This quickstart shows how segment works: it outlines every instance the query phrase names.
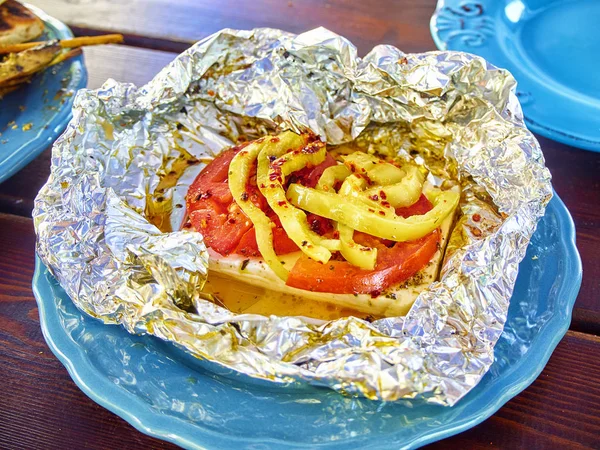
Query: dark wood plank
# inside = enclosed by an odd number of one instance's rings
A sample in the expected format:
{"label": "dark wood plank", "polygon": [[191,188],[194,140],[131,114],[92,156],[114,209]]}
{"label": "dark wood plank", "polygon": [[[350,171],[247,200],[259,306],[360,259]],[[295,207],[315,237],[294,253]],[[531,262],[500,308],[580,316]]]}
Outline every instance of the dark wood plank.
{"label": "dark wood plank", "polygon": [[[180,53],[190,47],[194,41],[179,41],[134,34],[127,32],[121,32],[124,37],[123,45],[154,50],[177,53]],[[75,36],[89,36],[102,35],[107,33],[107,30],[105,30],[90,28],[74,25],[70,25],[71,30]]]}
{"label": "dark wood plank", "polygon": [[[174,447],[143,435],[116,416],[95,404],[82,393],[70,379],[66,371],[48,349],[41,334],[37,309],[30,287],[33,270],[34,237],[31,219],[0,214],[0,308],[0,377],[3,381],[3,393],[0,397],[0,448],[84,448],[93,449],[124,448],[133,449]],[[558,347],[545,370],[534,384],[507,404],[494,416],[471,430],[432,446],[432,448],[469,448],[597,448],[600,444],[600,357],[600,338],[570,331]]]}
{"label": "dark wood plank", "polygon": [[[142,36],[157,40],[154,48],[173,49],[164,47],[166,41],[185,44],[205,37],[223,28],[251,29],[257,27],[273,27],[297,33],[321,26],[328,28],[349,38],[357,47],[360,53],[364,54],[377,44],[392,44],[411,52],[434,48],[433,42],[426,28],[435,5],[435,1],[407,0],[400,2],[375,2],[344,0],[266,0],[256,1],[234,0],[182,0],[175,2],[164,0],[139,0],[124,2],[105,0],[91,2],[84,0],[33,0],[31,3],[43,9],[50,14],[75,27],[78,33],[87,33],[86,29],[123,32],[133,38]],[[139,40],[132,43],[139,45]]]}
{"label": "dark wood plank", "polygon": [[109,77],[118,81],[132,83],[138,86],[142,86],[153,78],[160,70],[177,56],[175,53],[143,49],[133,47],[109,45],[84,48],[85,61],[89,77],[87,87],[93,89],[99,88]]}

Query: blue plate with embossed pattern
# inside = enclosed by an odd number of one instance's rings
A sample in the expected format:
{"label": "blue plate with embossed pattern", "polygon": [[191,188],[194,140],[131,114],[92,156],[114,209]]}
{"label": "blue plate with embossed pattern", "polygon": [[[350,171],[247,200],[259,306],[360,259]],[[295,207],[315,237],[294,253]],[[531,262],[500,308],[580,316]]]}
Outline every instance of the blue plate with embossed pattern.
{"label": "blue plate with embossed pattern", "polygon": [[[34,76],[31,82],[0,99],[0,183],[16,173],[36,157],[55,140],[66,127],[70,119],[74,93],[79,89],[85,87],[87,82],[87,74],[83,61],[84,56],[80,55],[48,68]],[[36,7],[26,5],[45,22],[45,32],[38,40],[65,39],[74,37],[69,28],[61,22],[47,15]]]}
{"label": "blue plate with embossed pattern", "polygon": [[437,47],[443,50],[457,50],[477,54],[499,67],[508,69],[518,81],[517,94],[520,99],[528,128],[544,136],[569,145],[600,152],[600,2],[596,0],[439,0],[436,10],[431,20],[431,32]]}
{"label": "blue plate with embossed pattern", "polygon": [[505,329],[495,349],[495,361],[481,382],[454,407],[431,406],[415,401],[384,403],[358,398],[350,398],[324,388],[290,386],[284,387],[251,379],[198,360],[154,337],[129,335],[122,327],[106,324],[80,313],[38,258],[33,286],[39,308],[42,331],[49,346],[67,368],[72,378],[87,395],[143,432],[190,449],[250,449],[307,448],[330,449],[361,448],[369,449],[414,448],[461,432],[483,421],[535,380],[544,367],[554,349],[569,327],[572,308],[581,283],[581,264],[575,244],[575,231],[571,217],[560,199],[554,196],[539,224],[520,268]]}

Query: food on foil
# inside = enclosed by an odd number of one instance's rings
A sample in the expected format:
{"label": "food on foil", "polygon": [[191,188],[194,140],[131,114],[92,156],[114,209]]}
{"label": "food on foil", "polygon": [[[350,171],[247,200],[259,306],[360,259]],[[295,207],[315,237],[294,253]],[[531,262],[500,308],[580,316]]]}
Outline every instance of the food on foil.
{"label": "food on foil", "polygon": [[27,8],[15,0],[8,0],[0,3],[0,99],[7,94],[14,91],[30,81],[34,74],[79,54],[81,46],[123,42],[123,35],[109,35],[77,38],[59,41],[26,42],[38,37],[43,33],[44,27],[43,21]]}
{"label": "food on foil", "polygon": [[[196,356],[257,378],[281,382],[300,381],[384,401],[419,398],[426,402],[452,406],[479,382],[494,362],[494,348],[503,330],[520,262],[553,191],[539,144],[525,127],[512,76],[477,56],[455,52],[405,53],[391,46],[378,46],[361,59],[350,41],[322,28],[297,35],[265,28],[253,30],[222,30],[191,47],[142,88],[109,80],[100,90],[81,90],[75,98],[72,122],[54,146],[50,178],[37,197],[33,214],[40,257],[81,310],[108,323],[122,324],[130,333],[147,333],[175,344]],[[256,305],[271,301],[272,312],[287,301],[271,286],[284,286],[302,293],[295,305],[326,304],[306,297],[315,294],[337,299],[350,295],[289,286],[295,264],[344,265],[353,273],[375,270],[381,256],[412,243],[430,239],[434,233],[446,247],[439,275],[419,293],[406,315],[375,318],[340,310],[332,320],[316,320],[296,307],[279,309],[277,316]],[[238,281],[262,259],[260,280],[270,277],[267,288]],[[235,227],[202,225],[208,210],[236,219]],[[238,259],[235,277],[213,271],[216,262]],[[201,184],[214,182],[219,188],[202,200]],[[187,195],[204,165],[214,160],[194,188],[200,196]],[[185,226],[186,194],[190,205],[190,229]],[[368,301],[377,290],[355,294]],[[303,217],[317,217],[314,230]],[[284,162],[287,150],[301,150]],[[419,214],[398,214],[419,207]],[[453,221],[448,235],[443,222]],[[295,253],[296,261],[280,264]],[[436,267],[438,255],[427,256]],[[261,192],[260,178],[269,180]],[[363,180],[361,167],[371,175]]]}
{"label": "food on foil", "polygon": [[[220,154],[202,170],[189,189],[186,200],[188,219],[183,228],[192,228],[201,233],[209,250],[209,269],[220,276],[300,298],[330,303],[374,316],[396,316],[406,314],[421,291],[436,279],[459,197],[458,189],[442,191],[425,182],[426,170],[411,162],[375,156],[349,146],[330,147],[311,133],[298,134],[289,131],[276,136],[269,136],[228,149]],[[286,308],[281,305],[270,313],[286,315]],[[240,295],[236,292],[222,295]]]}

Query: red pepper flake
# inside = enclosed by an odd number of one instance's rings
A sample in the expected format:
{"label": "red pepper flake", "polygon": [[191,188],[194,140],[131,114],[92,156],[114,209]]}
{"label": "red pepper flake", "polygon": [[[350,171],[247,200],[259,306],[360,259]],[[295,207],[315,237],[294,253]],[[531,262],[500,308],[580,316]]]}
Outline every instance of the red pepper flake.
{"label": "red pepper flake", "polygon": [[380,196],[382,200],[386,200],[387,197],[385,192],[382,189],[379,193],[379,197]]}
{"label": "red pepper flake", "polygon": [[235,224],[236,222],[237,221],[233,218],[230,218],[228,221],[229,224]]}
{"label": "red pepper flake", "polygon": [[207,92],[210,97],[211,95],[211,97],[215,96],[215,92],[212,90],[208,90]]}
{"label": "red pepper flake", "polygon": [[271,140],[272,143],[276,143],[280,141],[279,137],[272,137]]}
{"label": "red pepper flake", "polygon": [[247,201],[249,197],[248,193],[247,192],[243,192],[241,196],[241,200],[243,201]]}
{"label": "red pepper flake", "polygon": [[370,208],[368,208],[368,211],[372,213],[376,212],[375,211],[374,209]]}
{"label": "red pepper flake", "polygon": [[379,196],[376,194],[372,195],[369,198],[372,200],[377,201],[379,200]]}
{"label": "red pepper flake", "polygon": [[378,211],[379,215],[384,216],[385,216],[385,212],[383,211]]}
{"label": "red pepper flake", "polygon": [[390,203],[386,201],[383,201],[381,202],[382,206],[387,207],[391,206],[390,205]]}
{"label": "red pepper flake", "polygon": [[279,201],[278,204],[279,206],[283,206],[287,204],[287,202],[285,201]]}
{"label": "red pepper flake", "polygon": [[338,231],[334,231],[333,234],[334,239],[339,239],[339,233]]}
{"label": "red pepper flake", "polygon": [[478,222],[481,220],[481,216],[477,213],[472,216],[473,220],[473,221]]}
{"label": "red pepper flake", "polygon": [[324,145],[321,141],[317,141],[307,144],[302,150],[302,152],[306,154],[311,154],[315,153],[321,149]]}
{"label": "red pepper flake", "polygon": [[310,227],[312,231],[318,234],[322,234],[321,229],[321,223],[318,218],[313,218],[310,222]]}
{"label": "red pepper flake", "polygon": [[381,290],[376,290],[370,293],[370,294],[372,298],[375,298],[381,295]]}
{"label": "red pepper flake", "polygon": [[278,165],[277,167],[273,167],[274,170],[269,174],[269,179],[272,181],[277,181],[280,183],[284,182],[283,181],[281,174],[282,172],[280,167]]}

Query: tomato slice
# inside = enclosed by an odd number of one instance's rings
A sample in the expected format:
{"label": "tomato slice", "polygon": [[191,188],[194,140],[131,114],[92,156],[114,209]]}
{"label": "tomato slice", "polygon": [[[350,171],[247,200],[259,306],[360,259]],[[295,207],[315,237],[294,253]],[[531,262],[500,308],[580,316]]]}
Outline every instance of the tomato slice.
{"label": "tomato slice", "polygon": [[232,252],[247,231],[253,227],[252,223],[236,204],[232,204],[229,210],[216,202],[210,200],[202,201],[202,205],[189,213],[190,222],[195,229],[203,234],[206,244],[220,254],[226,255]]}
{"label": "tomato slice", "polygon": [[[294,252],[299,250],[298,246],[290,239],[281,225],[279,218],[274,213],[268,217],[275,223],[275,227],[273,229],[273,244],[276,254],[282,255]],[[234,252],[234,253],[246,256],[257,257],[261,256],[257,245],[254,228],[252,228],[246,232],[239,242]]]}
{"label": "tomato slice", "polygon": [[235,203],[228,186],[228,173],[229,165],[234,156],[243,147],[239,146],[225,151],[204,168],[189,189],[186,199],[186,204],[190,222],[195,229],[203,234],[206,244],[218,252],[225,255],[231,252],[245,233],[252,228],[252,224]]}
{"label": "tomato slice", "polygon": [[396,214],[405,218],[410,216],[417,215],[422,215],[426,213],[431,210],[433,206],[426,196],[422,194],[418,200],[414,204],[407,207],[396,208]]}
{"label": "tomato slice", "polygon": [[377,262],[374,270],[364,270],[345,261],[333,261],[323,264],[302,255],[293,267],[286,283],[289,286],[312,291],[343,294],[353,293],[378,295],[386,289],[413,276],[429,262],[437,250],[439,239],[439,230],[435,230],[430,234],[415,241],[396,243],[391,249],[379,242]]}
{"label": "tomato slice", "polygon": [[[188,215],[192,226],[204,235],[205,242],[210,248],[223,255],[234,253],[246,256],[260,256],[257,245],[253,225],[233,200],[228,184],[228,173],[231,160],[245,145],[227,150],[218,156],[202,170],[188,191],[186,199]],[[250,200],[265,212],[274,223],[273,234],[273,244],[276,253],[282,255],[300,250],[285,232],[277,216],[269,207],[264,197],[256,185],[255,173],[250,179],[246,189]],[[307,183],[315,185],[325,169],[336,162],[329,154],[325,161],[316,167],[306,168],[293,175]],[[332,229],[330,220],[311,214],[309,223],[318,234],[324,234]]]}
{"label": "tomato slice", "polygon": [[[345,261],[330,261],[325,264],[312,260],[305,255],[301,256],[293,267],[287,281],[287,285],[316,292],[368,294],[377,295],[389,287],[406,280],[414,275],[427,265],[436,252],[440,239],[440,233],[438,228],[428,235],[415,241],[405,242],[394,242],[385,240],[355,231],[354,238],[358,244],[377,248],[378,252],[376,265],[374,270],[364,270]],[[416,203],[397,212],[405,217],[419,214],[423,214],[432,209],[432,205],[423,194]]]}

